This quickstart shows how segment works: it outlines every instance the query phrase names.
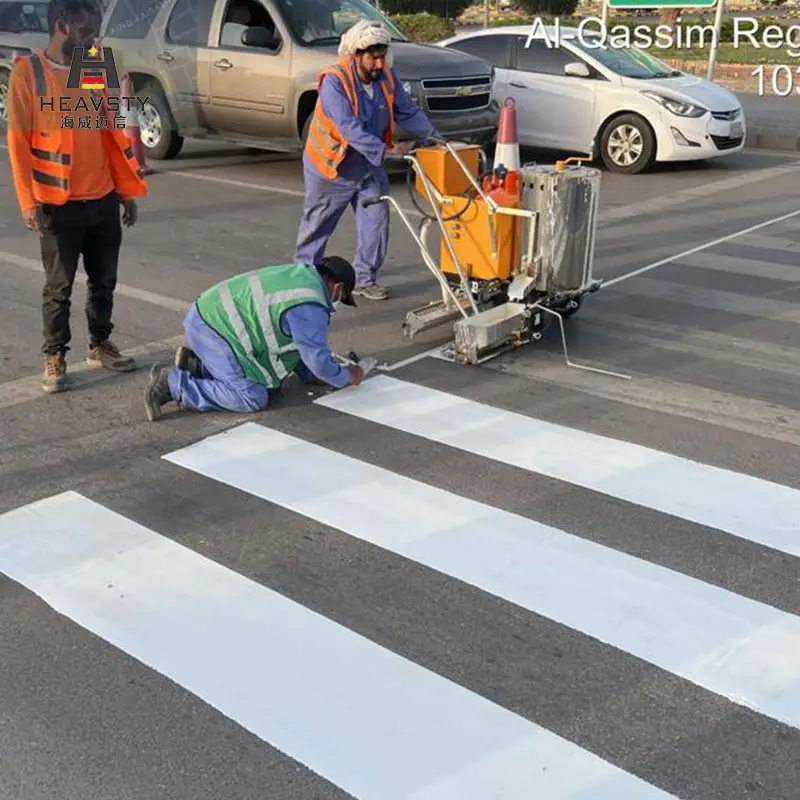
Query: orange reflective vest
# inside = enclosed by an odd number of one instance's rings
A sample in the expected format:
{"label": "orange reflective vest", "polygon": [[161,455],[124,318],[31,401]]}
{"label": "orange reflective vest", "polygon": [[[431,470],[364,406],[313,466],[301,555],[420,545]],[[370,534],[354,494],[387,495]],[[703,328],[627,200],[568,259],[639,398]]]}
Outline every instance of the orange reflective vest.
{"label": "orange reflective vest", "polygon": [[[31,199],[37,204],[63,205],[69,200],[72,157],[75,140],[74,128],[61,126],[59,112],[42,106],[39,98],[56,99],[54,108],[58,109],[60,90],[43,51],[38,50],[15,61],[15,71],[20,78],[20,61],[27,61],[32,71],[34,94],[31,110],[32,124],[29,131],[9,129],[9,150],[14,171],[19,172],[21,158],[17,157],[18,148],[28,147],[31,158],[30,175],[15,175],[21,205],[25,206]],[[102,101],[102,110],[108,119],[108,127],[103,130],[114,186],[122,198],[144,197],[147,193],[147,186],[130,142],[123,130],[116,127],[114,114],[109,110],[108,93],[104,91],[92,93]],[[11,91],[21,91],[23,80],[12,80]],[[33,198],[24,198],[22,194],[30,194]]]}
{"label": "orange reflective vest", "polygon": [[[331,75],[338,77],[341,81],[351,105],[354,117],[358,114],[358,96],[356,70],[353,58],[345,58],[319,74],[318,97],[305,148],[305,152],[310,161],[323,176],[332,180],[337,177],[339,167],[346,154],[348,143],[345,137],[333,121],[324,112],[320,98],[322,83],[326,76]],[[383,140],[387,147],[392,147],[395,129],[394,106],[395,83],[390,69],[385,69],[380,83],[389,111],[389,123],[383,135]]]}

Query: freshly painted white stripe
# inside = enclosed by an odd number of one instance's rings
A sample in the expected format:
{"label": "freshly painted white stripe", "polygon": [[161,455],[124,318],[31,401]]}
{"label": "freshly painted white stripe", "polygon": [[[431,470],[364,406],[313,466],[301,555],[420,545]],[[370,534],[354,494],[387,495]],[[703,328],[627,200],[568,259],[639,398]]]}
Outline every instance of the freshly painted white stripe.
{"label": "freshly painted white stripe", "polygon": [[[552,733],[385,649],[289,599],[75,493],[68,492],[0,516],[0,570],[44,599],[55,610],[188,690],[254,734],[360,799],[369,800],[484,800],[488,798],[568,800],[667,800],[670,796]],[[276,795],[266,786],[264,796]]]}
{"label": "freshly painted white stripe", "polygon": [[554,424],[383,375],[376,375],[360,385],[335,392],[314,401],[319,405],[546,476],[717,529],[793,555],[800,555],[800,490],[626,442]]}
{"label": "freshly painted white stripe", "polygon": [[700,581],[531,520],[453,494],[253,423],[249,423],[164,456],[171,462],[284,507],[441,572],[609,644],[741,704],[800,728],[800,618]]}

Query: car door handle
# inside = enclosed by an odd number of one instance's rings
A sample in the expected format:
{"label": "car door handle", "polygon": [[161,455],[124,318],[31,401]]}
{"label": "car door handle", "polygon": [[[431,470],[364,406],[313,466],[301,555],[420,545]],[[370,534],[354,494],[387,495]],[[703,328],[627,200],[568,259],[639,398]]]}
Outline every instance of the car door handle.
{"label": "car door handle", "polygon": [[156,58],[161,61],[168,63],[174,61],[174,56],[168,52],[164,52],[157,55]]}
{"label": "car door handle", "polygon": [[223,58],[223,59],[213,62],[213,66],[219,69],[227,70],[233,67],[233,65],[227,58]]}
{"label": "car door handle", "polygon": [[511,81],[509,84],[510,86],[523,89],[528,88],[526,85],[518,82]]}

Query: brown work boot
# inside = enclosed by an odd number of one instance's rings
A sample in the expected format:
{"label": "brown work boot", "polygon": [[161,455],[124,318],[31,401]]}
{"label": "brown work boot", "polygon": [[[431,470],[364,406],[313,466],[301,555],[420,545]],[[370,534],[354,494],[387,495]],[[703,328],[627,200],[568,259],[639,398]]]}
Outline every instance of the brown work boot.
{"label": "brown work boot", "polygon": [[144,393],[144,402],[146,415],[149,421],[153,422],[161,419],[163,414],[162,407],[173,401],[168,380],[169,365],[159,362],[150,369],[149,381]]}
{"label": "brown work boot", "polygon": [[354,295],[370,300],[384,300],[388,298],[388,291],[385,287],[381,287],[375,284],[370,285],[364,285],[356,286],[352,293]]}
{"label": "brown work boot", "polygon": [[109,339],[99,344],[89,348],[87,356],[87,363],[89,367],[94,369],[105,368],[113,371],[122,372],[129,372],[137,369],[137,364],[133,358],[128,356],[123,356],[119,350]]}
{"label": "brown work boot", "polygon": [[52,393],[63,391],[67,389],[66,376],[66,363],[63,355],[48,355],[46,358],[42,384],[42,388],[45,392]]}

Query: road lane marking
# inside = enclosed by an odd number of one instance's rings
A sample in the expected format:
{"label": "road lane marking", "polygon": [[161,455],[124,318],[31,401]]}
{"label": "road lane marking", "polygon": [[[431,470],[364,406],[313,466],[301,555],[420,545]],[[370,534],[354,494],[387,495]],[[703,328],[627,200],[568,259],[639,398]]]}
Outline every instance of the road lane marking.
{"label": "road lane marking", "polygon": [[[477,588],[642,659],[737,703],[800,728],[800,617],[538,522],[443,490],[252,422],[163,456],[168,461],[275,504]],[[338,489],[331,488],[330,475],[336,475]],[[496,408],[481,411],[490,420]]]}
{"label": "road lane marking", "polygon": [[376,375],[360,386],[346,388],[314,400],[315,404],[448,446],[709,527],[795,556],[800,555],[800,490],[623,441],[540,420],[384,375]]}
{"label": "road lane marking", "polygon": [[653,278],[637,276],[635,280],[617,288],[616,291],[623,295],[640,298],[644,301],[654,301],[674,303],[706,310],[711,310],[763,320],[793,324],[800,324],[800,305],[787,301],[779,300],[768,297],[750,296],[722,290],[658,280]]}
{"label": "road lane marking", "polygon": [[0,515],[0,570],[41,598],[56,611],[193,694],[248,731],[352,795],[367,800],[484,800],[491,796],[517,800],[540,798],[668,800],[671,796],[552,733],[282,595],[76,493],[67,492]]}
{"label": "road lane marking", "polygon": [[703,253],[695,253],[687,255],[680,259],[679,266],[683,265],[750,277],[795,283],[800,282],[800,265],[790,265],[761,260],[736,257],[725,254]]}
{"label": "road lane marking", "polygon": [[[51,397],[41,389],[43,372],[32,376],[27,376],[9,381],[0,384],[0,409],[8,408],[29,401]],[[144,344],[124,349],[125,355],[130,355],[140,360],[139,372],[148,367],[157,360],[154,355],[173,349],[185,343],[185,337],[181,335],[153,341]],[[77,387],[89,385],[121,375],[110,370],[89,368],[84,359],[68,363],[67,372],[68,379]]]}
{"label": "road lane marking", "polygon": [[[115,290],[116,294],[170,310],[182,313],[186,313],[191,305],[191,301],[185,301],[123,284],[117,283]],[[5,251],[0,251],[0,260],[14,266],[43,274],[43,268],[41,262],[37,260]]]}
{"label": "road lane marking", "polygon": [[800,215],[800,209],[793,211],[751,226],[697,246],[672,256],[660,260],[604,282],[604,287],[608,287],[630,278],[638,276],[664,265],[675,262],[685,257],[734,239],[738,237]]}
{"label": "road lane marking", "polygon": [[698,199],[723,193],[752,184],[781,177],[786,177],[787,173],[800,169],[800,160],[791,163],[759,170],[755,170],[726,178],[715,180],[675,192],[665,191],[662,196],[641,202],[610,209],[601,213],[603,225],[664,210],[677,211],[679,205]]}

